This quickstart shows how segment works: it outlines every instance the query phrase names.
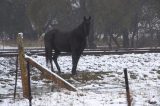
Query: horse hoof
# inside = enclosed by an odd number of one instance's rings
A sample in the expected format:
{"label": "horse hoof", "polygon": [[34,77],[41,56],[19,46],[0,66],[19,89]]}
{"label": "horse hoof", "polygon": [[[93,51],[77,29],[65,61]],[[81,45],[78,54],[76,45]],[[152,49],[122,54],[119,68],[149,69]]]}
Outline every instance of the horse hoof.
{"label": "horse hoof", "polygon": [[74,76],[78,74],[76,72],[72,72],[73,77]]}
{"label": "horse hoof", "polygon": [[56,73],[60,75],[61,75],[61,72]]}

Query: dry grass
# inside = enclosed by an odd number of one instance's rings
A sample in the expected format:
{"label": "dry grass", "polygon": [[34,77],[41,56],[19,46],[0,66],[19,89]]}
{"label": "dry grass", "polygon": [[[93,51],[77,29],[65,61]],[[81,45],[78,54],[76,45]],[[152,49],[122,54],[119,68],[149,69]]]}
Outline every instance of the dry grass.
{"label": "dry grass", "polygon": [[[24,40],[24,47],[43,47],[44,45],[44,44],[43,40]],[[17,43],[16,40],[7,40],[9,41],[4,41],[2,42],[1,40],[0,45],[15,47],[17,47]]]}

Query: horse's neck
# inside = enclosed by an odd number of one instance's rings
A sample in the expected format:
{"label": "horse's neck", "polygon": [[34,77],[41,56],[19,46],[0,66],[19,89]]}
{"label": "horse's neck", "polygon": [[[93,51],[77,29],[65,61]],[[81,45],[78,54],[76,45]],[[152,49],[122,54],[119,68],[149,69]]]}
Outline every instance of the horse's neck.
{"label": "horse's neck", "polygon": [[74,31],[78,37],[79,36],[84,38],[88,35],[86,35],[83,27],[83,23],[81,23],[78,27],[74,29]]}

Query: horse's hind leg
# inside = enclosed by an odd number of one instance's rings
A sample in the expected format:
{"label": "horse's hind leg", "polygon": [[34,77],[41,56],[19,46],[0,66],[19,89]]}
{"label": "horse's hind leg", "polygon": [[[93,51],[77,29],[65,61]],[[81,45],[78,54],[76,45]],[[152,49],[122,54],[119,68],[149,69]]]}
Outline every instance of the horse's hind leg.
{"label": "horse's hind leg", "polygon": [[57,61],[57,59],[60,54],[60,52],[59,51],[55,51],[54,56],[53,54],[53,59],[55,64],[57,68],[59,73],[61,73],[60,67]]}
{"label": "horse's hind leg", "polygon": [[51,67],[51,71],[54,72],[53,66],[52,59],[50,61]]}
{"label": "horse's hind leg", "polygon": [[[54,72],[52,60],[52,49],[48,49],[47,51],[46,49],[47,56],[46,56],[48,59],[50,63],[51,67],[51,71]],[[47,65],[48,65],[48,64],[47,63]]]}

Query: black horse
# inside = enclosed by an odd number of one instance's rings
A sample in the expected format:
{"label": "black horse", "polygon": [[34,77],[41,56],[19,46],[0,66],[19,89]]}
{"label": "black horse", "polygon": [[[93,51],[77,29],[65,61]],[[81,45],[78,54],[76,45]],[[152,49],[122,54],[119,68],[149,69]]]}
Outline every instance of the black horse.
{"label": "black horse", "polygon": [[[46,60],[47,66],[49,61],[51,65],[51,69],[54,73],[52,61],[52,58],[57,68],[59,73],[61,73],[60,68],[57,62],[57,58],[60,54],[60,52],[70,52],[72,55],[72,75],[75,75],[76,73],[77,64],[82,53],[86,45],[86,38],[89,34],[90,29],[91,17],[88,18],[84,17],[83,22],[76,28],[71,31],[67,32],[61,32],[60,30],[56,29],[54,29],[46,33],[44,38],[45,50]],[[54,50],[54,54],[52,57],[52,50]]]}

